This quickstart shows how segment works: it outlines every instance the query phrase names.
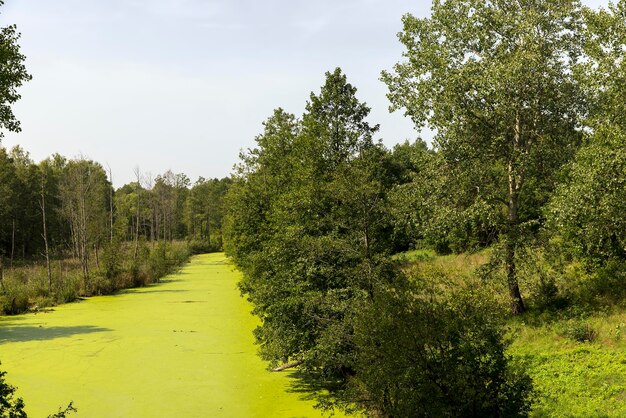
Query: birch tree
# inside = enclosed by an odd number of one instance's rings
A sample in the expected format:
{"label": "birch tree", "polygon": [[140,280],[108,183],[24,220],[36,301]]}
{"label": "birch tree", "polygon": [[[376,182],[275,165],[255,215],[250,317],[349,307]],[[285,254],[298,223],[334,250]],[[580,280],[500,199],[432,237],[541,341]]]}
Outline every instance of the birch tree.
{"label": "birch tree", "polygon": [[393,111],[403,108],[419,129],[426,126],[436,132],[435,146],[442,153],[448,174],[473,183],[474,202],[494,212],[505,213],[499,228],[504,240],[504,258],[512,312],[518,314],[525,310],[518,283],[515,257],[521,241],[528,231],[524,226],[538,220],[540,208],[554,187],[554,176],[558,168],[572,157],[580,142],[580,117],[584,112],[584,102],[578,85],[573,75],[580,51],[581,6],[578,0],[434,0],[431,17],[419,19],[409,14],[403,17],[404,28],[398,37],[405,47],[404,59],[389,72],[383,72],[382,78],[388,86]]}

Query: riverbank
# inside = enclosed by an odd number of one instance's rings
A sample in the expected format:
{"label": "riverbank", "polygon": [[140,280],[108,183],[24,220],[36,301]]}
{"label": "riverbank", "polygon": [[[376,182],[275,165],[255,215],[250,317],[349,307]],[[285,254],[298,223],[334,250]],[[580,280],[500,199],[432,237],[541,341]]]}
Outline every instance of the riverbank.
{"label": "riverbank", "polygon": [[257,357],[251,332],[258,320],[249,314],[251,306],[240,297],[236,284],[240,276],[226,260],[223,254],[208,254],[194,257],[178,274],[167,276],[160,284],[126,291],[114,296],[94,297],[81,302],[58,306],[53,311],[0,318],[0,360],[10,382],[19,388],[18,395],[25,399],[29,416],[44,416],[72,400],[79,411],[77,417],[140,417],[169,416],[192,417],[222,416],[227,417],[313,417],[322,415],[313,408],[314,401],[302,400],[306,395],[297,391],[297,382],[288,372],[271,373],[266,370],[266,364]]}

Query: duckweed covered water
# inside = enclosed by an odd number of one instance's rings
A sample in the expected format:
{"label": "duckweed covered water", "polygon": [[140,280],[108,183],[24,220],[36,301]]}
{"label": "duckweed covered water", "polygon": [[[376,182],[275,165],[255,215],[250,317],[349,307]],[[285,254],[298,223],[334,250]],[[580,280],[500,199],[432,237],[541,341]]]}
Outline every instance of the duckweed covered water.
{"label": "duckweed covered water", "polygon": [[29,416],[44,417],[73,400],[79,417],[314,417],[322,415],[298,388],[297,381],[287,372],[271,373],[257,356],[251,332],[258,322],[250,313],[251,307],[239,294],[236,284],[240,277],[222,254],[196,256],[179,274],[169,276],[160,284],[105,297],[96,297],[80,302],[57,307],[51,312],[0,318],[0,361],[10,383],[19,387],[18,394],[25,399]]}

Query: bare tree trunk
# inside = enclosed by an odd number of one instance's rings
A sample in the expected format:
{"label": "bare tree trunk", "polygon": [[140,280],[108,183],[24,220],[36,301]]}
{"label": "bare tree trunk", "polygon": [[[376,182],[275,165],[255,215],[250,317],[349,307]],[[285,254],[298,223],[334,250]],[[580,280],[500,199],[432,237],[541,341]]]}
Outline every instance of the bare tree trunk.
{"label": "bare tree trunk", "polygon": [[87,231],[87,220],[86,197],[86,188],[83,182],[84,182],[82,174],[80,176],[80,193],[79,197],[80,213],[79,223],[80,227],[81,245],[81,259],[83,270],[83,274],[85,286],[87,286],[89,279],[89,270],[88,259],[89,255]]}
{"label": "bare tree trunk", "polygon": [[207,210],[207,216],[206,231],[207,241],[210,251],[211,241],[211,237],[210,218],[210,207],[208,207]]}
{"label": "bare tree trunk", "polygon": [[111,185],[109,191],[109,215],[110,237],[110,242],[112,245],[113,241],[113,234],[114,236],[113,229],[113,182],[112,171],[110,166],[108,166],[108,169],[109,177]]}
{"label": "bare tree trunk", "polygon": [[137,187],[136,194],[137,192],[136,213],[136,220],[135,227],[134,242],[133,261],[136,261],[138,256],[138,241],[139,235],[140,213],[140,203],[141,181],[141,177],[140,172],[138,166],[135,170],[135,172],[137,183]]}
{"label": "bare tree trunk", "polygon": [[98,244],[94,244],[94,250],[95,254],[96,264],[97,269],[101,268],[100,267],[99,262],[99,248]]}
{"label": "bare tree trunk", "polygon": [[11,247],[10,266],[11,270],[13,268],[13,264],[15,247],[15,219],[13,219],[12,222],[12,230]]}
{"label": "bare tree trunk", "polygon": [[271,369],[272,372],[277,372],[296,367],[304,363],[303,362],[302,360],[298,360],[288,363],[284,364],[275,368]]}
{"label": "bare tree trunk", "polygon": [[518,217],[519,189],[520,183],[515,175],[512,162],[508,164],[509,178],[509,193],[508,216],[508,226],[506,235],[505,252],[505,258],[507,282],[511,299],[511,311],[513,315],[519,315],[525,312],[525,306],[520,292],[517,278],[515,256],[518,243]]}
{"label": "bare tree trunk", "polygon": [[50,260],[49,253],[49,247],[47,233],[46,211],[45,202],[45,197],[44,180],[42,176],[41,189],[41,199],[40,204],[42,212],[43,234],[44,244],[46,263],[47,273],[48,287],[48,291],[51,292],[52,290],[52,280]]}

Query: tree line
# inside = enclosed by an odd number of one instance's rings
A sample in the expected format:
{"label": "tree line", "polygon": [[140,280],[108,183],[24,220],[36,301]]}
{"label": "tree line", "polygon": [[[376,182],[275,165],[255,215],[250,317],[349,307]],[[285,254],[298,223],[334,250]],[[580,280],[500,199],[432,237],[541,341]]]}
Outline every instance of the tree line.
{"label": "tree line", "polygon": [[[57,154],[38,163],[33,162],[28,153],[18,146],[8,150],[0,146],[0,294],[5,296],[3,310],[13,313],[27,308],[32,302],[26,293],[22,295],[20,304],[16,302],[15,287],[22,287],[19,282],[28,282],[28,278],[18,274],[20,270],[33,265],[45,265],[45,287],[39,290],[49,296],[58,292],[62,261],[70,260],[66,269],[80,272],[81,283],[78,294],[108,293],[118,288],[141,284],[158,278],[168,270],[155,254],[160,252],[164,258],[170,242],[185,241],[191,252],[215,251],[222,247],[221,218],[224,210],[222,198],[229,186],[230,179],[198,179],[193,185],[185,174],[174,174],[170,170],[153,178],[136,170],[137,180],[115,190],[112,184],[112,173],[97,162],[82,157],[69,159]],[[177,262],[183,261],[183,254]]]}
{"label": "tree line", "polygon": [[[626,170],[624,122],[626,27],[626,1],[595,11],[573,0],[512,1],[434,0],[428,19],[405,15],[399,38],[405,48],[402,59],[392,70],[382,72],[392,110],[403,110],[419,130],[428,126],[435,134],[431,145],[419,140],[387,149],[375,139],[379,126],[368,122],[369,108],[356,98],[356,91],[339,68],[328,73],[319,93],[311,93],[301,118],[279,108],[266,120],[253,148],[244,153],[226,198],[225,249],[245,275],[240,285],[263,323],[254,331],[261,355],[278,369],[300,364],[304,380],[331,390],[333,402],[349,410],[354,408],[387,416],[527,416],[534,394],[529,377],[506,354],[500,306],[484,285],[485,280],[499,281],[507,290],[510,315],[522,315],[529,309],[546,309],[579,302],[572,287],[558,285],[574,262],[598,285],[583,291],[626,295],[620,283],[626,264],[624,213]],[[429,247],[442,254],[492,248],[490,261],[476,272],[460,274],[435,268],[407,267],[394,253]],[[524,288],[529,264],[541,279],[534,287]]]}

